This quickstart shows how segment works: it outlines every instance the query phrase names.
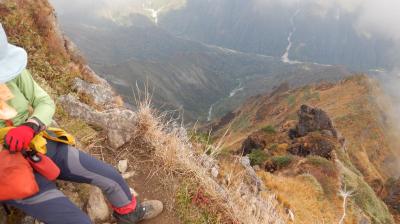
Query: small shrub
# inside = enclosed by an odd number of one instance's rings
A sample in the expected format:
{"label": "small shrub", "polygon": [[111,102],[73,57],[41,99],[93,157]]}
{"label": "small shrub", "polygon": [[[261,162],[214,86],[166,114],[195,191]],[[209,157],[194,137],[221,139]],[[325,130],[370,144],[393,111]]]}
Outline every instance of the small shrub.
{"label": "small shrub", "polygon": [[265,151],[258,149],[254,150],[248,155],[250,162],[252,166],[257,165],[262,165],[268,158],[268,156]]}
{"label": "small shrub", "polygon": [[284,155],[286,156],[276,156],[272,158],[273,165],[274,163],[278,168],[282,168],[286,167],[291,164],[292,160],[293,162],[293,157],[289,155]]}
{"label": "small shrub", "polygon": [[275,128],[273,126],[269,125],[267,126],[263,128],[262,127],[262,131],[266,132],[264,133],[275,134],[277,132]]}

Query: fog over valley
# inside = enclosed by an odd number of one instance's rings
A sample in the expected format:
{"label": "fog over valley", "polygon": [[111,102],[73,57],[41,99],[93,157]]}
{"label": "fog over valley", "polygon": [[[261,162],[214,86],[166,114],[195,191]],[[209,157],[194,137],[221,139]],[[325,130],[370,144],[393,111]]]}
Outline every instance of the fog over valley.
{"label": "fog over valley", "polygon": [[400,3],[394,0],[375,1],[371,0],[283,0],[279,1],[267,0],[176,0],[172,1],[160,0],[93,0],[73,1],[53,0],[63,30],[77,45],[95,70],[115,85],[122,95],[128,98],[132,95],[131,87],[139,83],[149,82],[154,90],[154,100],[158,106],[170,108],[183,108],[189,119],[208,120],[222,115],[234,108],[250,96],[271,90],[282,82],[287,81],[294,86],[321,80],[337,80],[353,72],[367,72],[373,74],[378,74],[384,71],[393,73],[400,60],[400,16],[397,12],[400,7]]}

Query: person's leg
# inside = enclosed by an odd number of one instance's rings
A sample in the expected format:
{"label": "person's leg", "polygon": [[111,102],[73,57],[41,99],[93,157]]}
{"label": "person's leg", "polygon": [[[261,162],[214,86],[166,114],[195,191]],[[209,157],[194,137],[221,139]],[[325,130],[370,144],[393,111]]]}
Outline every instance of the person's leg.
{"label": "person's leg", "polygon": [[59,166],[61,172],[58,179],[75,182],[82,183],[92,184],[99,187],[105,194],[110,203],[115,207],[122,207],[132,203],[132,195],[129,187],[118,171],[113,167],[87,154],[68,145],[60,143],[50,142],[48,144],[49,157]]}
{"label": "person's leg", "polygon": [[114,209],[114,215],[117,219],[119,223],[135,223],[140,220],[147,219],[154,217],[161,213],[163,209],[162,203],[158,201],[148,201],[145,203],[140,204],[132,195],[129,187],[118,171],[113,167],[85,153],[70,146],[60,143],[50,142],[47,146],[48,150],[48,154],[60,168],[61,172],[59,179],[76,182],[92,184],[99,187],[105,194]]}
{"label": "person's leg", "polygon": [[35,174],[36,179],[40,189],[39,193],[31,197],[21,200],[16,200],[4,202],[6,204],[17,208],[29,215],[36,218],[41,221],[47,224],[91,224],[90,218],[77,207],[60,191],[56,188],[55,184],[47,180],[39,174]]}

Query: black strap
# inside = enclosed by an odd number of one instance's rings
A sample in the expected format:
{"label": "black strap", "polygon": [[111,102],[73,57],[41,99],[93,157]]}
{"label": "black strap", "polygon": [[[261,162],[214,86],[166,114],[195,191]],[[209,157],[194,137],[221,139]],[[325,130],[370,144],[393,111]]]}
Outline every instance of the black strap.
{"label": "black strap", "polygon": [[11,212],[7,205],[3,203],[0,204],[3,206],[3,207],[8,217],[11,213]]}

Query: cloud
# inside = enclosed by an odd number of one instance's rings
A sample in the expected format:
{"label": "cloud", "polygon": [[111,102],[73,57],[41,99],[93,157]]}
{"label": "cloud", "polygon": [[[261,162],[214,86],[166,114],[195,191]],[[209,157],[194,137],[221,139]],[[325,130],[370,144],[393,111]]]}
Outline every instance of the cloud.
{"label": "cloud", "polygon": [[354,20],[354,25],[358,32],[367,36],[378,36],[389,40],[400,41],[400,15],[399,11],[400,7],[400,1],[396,0],[324,0],[314,0],[321,5],[324,5],[320,2],[330,2],[325,4],[326,10],[330,9],[334,7],[339,7],[348,13],[352,13],[357,16],[355,22]]}
{"label": "cloud", "polygon": [[356,27],[360,30],[368,33],[372,35],[378,35],[384,38],[391,40],[400,41],[400,15],[399,11],[400,7],[400,1],[396,0],[382,0],[378,1],[374,0],[365,0],[362,5],[358,19],[356,22]]}
{"label": "cloud", "polygon": [[399,11],[400,7],[400,0],[318,0],[252,0],[258,7],[273,7],[279,5],[289,7],[300,7],[304,10],[317,16],[326,16],[330,11],[339,9],[346,13],[350,13],[355,15],[354,26],[360,34],[367,36],[378,35],[381,37],[391,40],[396,40],[400,41],[400,15]]}

